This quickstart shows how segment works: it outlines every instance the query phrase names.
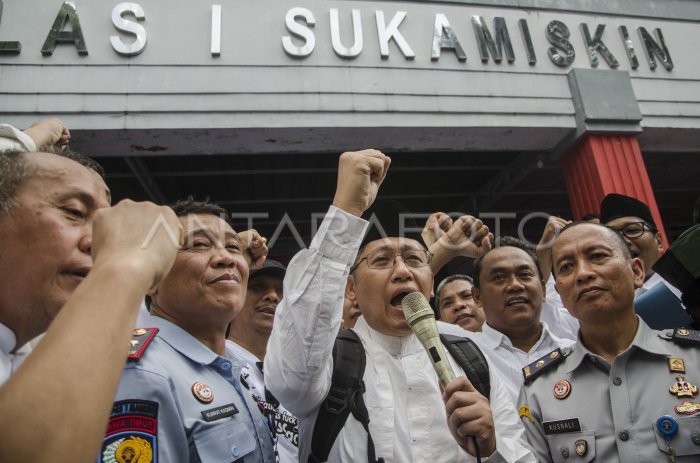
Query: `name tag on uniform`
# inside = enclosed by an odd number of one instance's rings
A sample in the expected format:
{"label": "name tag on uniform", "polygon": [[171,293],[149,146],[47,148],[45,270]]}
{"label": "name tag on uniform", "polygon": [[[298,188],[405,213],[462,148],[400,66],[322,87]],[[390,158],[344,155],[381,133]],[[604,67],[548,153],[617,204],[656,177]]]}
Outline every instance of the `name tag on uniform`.
{"label": "name tag on uniform", "polygon": [[549,435],[573,432],[577,432],[581,431],[580,423],[578,418],[567,419],[561,420],[544,422],[542,423],[545,435]]}
{"label": "name tag on uniform", "polygon": [[205,421],[209,422],[235,415],[239,412],[239,411],[233,403],[207,410],[201,412],[203,417]]}

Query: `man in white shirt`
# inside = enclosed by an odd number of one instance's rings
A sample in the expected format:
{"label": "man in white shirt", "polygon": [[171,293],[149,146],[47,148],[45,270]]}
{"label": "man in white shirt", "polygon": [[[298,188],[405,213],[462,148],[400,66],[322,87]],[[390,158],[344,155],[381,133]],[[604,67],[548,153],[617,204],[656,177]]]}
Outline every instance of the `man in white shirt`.
{"label": "man in white shirt", "polygon": [[[662,237],[655,224],[650,210],[648,206],[635,198],[614,193],[606,196],[601,203],[601,223],[619,233],[626,243],[633,258],[639,258],[642,262],[645,271],[643,285],[635,290],[635,304],[637,311],[650,327],[656,329],[673,328],[683,326],[691,321],[685,312],[680,302],[681,292],[672,285],[668,283],[657,273],[653,271],[653,266],[659,259],[663,250]],[[653,297],[648,304],[644,302],[647,297]],[[654,293],[646,295],[650,290]]]}
{"label": "man in white shirt", "polygon": [[522,368],[559,348],[571,345],[574,341],[561,339],[550,332],[546,324],[540,321],[545,288],[538,258],[523,242],[511,237],[501,237],[499,246],[491,250],[475,262],[473,273],[474,280],[473,297],[483,305],[486,318],[482,331],[491,361],[503,372],[514,405],[516,403],[524,380]]}
{"label": "man in white shirt", "polygon": [[242,309],[233,320],[226,345],[247,364],[241,369],[240,383],[253,398],[266,416],[271,416],[274,420],[276,439],[276,449],[280,463],[298,462],[299,438],[297,419],[285,409],[273,395],[265,387],[263,373],[263,364],[266,354],[268,340],[272,331],[277,306],[283,297],[283,279],[287,268],[277,260],[267,259],[261,267],[250,271],[245,302]]}
{"label": "man in white shirt", "polygon": [[601,203],[601,223],[619,233],[628,245],[633,258],[640,258],[645,270],[644,285],[635,291],[636,298],[664,280],[651,269],[661,255],[663,250],[661,233],[657,229],[650,211],[647,205],[636,199],[628,196],[613,193],[606,196]]}
{"label": "man in white shirt", "polygon": [[[366,389],[363,395],[369,414],[369,429],[375,444],[376,456],[387,462],[425,461],[442,462],[472,461],[478,450],[491,461],[534,461],[532,454],[522,441],[522,429],[499,376],[491,369],[491,402],[477,392],[451,357],[450,362],[459,377],[448,384],[443,394],[426,352],[411,331],[403,315],[401,300],[407,293],[419,291],[429,298],[434,284],[430,267],[430,254],[420,242],[394,234],[362,244],[368,223],[359,218],[372,203],[391,163],[388,157],[374,150],[342,154],[340,159],[337,190],[332,205],[308,250],[302,250],[290,262],[285,279],[285,297],[279,305],[265,361],[265,384],[285,406],[300,419],[300,461],[308,461],[312,434],[319,407],[330,390],[332,367],[332,347],[341,322],[344,289],[355,294],[362,314],[354,328],[362,343],[367,362],[363,379]],[[368,459],[367,433],[356,419],[350,415],[331,449],[329,461],[359,462]],[[471,247],[474,256],[488,246],[480,241],[488,236],[488,229],[478,226]],[[461,329],[439,323],[440,331]]]}

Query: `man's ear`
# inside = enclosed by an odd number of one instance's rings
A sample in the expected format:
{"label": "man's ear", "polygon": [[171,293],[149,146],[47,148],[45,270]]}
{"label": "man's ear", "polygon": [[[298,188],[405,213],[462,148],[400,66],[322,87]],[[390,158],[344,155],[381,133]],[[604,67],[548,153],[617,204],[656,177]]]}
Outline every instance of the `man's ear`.
{"label": "man's ear", "polygon": [[472,296],[472,298],[477,304],[481,304],[480,297],[479,289],[475,286],[472,286],[471,292]]}
{"label": "man's ear", "polygon": [[640,258],[633,258],[631,261],[631,266],[634,277],[634,285],[635,289],[642,287],[645,279],[645,272],[643,263]]}
{"label": "man's ear", "polygon": [[658,232],[655,234],[655,238],[657,245],[659,253],[662,253],[663,251],[663,243],[662,236],[660,232]]}
{"label": "man's ear", "polygon": [[544,303],[546,300],[547,291],[545,282],[541,280],[542,291],[543,297],[542,302]]}
{"label": "man's ear", "polygon": [[357,300],[356,294],[354,286],[354,278],[350,275],[348,275],[344,294],[347,298],[356,302]]}

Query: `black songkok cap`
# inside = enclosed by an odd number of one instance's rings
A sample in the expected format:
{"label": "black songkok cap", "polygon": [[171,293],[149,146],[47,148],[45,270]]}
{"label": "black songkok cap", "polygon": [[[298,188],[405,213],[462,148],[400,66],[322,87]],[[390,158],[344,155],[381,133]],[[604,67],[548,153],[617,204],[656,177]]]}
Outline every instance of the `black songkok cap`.
{"label": "black songkok cap", "polygon": [[423,244],[420,234],[422,227],[419,227],[416,221],[416,214],[411,213],[403,204],[398,201],[392,200],[377,200],[369,209],[363,213],[362,218],[370,222],[369,226],[361,245],[362,248],[369,242],[382,239],[389,237],[401,237],[414,239]]}
{"label": "black songkok cap", "polygon": [[270,259],[266,259],[261,267],[256,269],[251,269],[249,276],[249,281],[256,277],[263,275],[269,275],[281,278],[283,279],[285,275],[286,271],[286,267],[281,263],[275,260]]}
{"label": "black songkok cap", "polygon": [[613,193],[608,195],[601,201],[600,216],[600,220],[603,225],[615,219],[628,216],[637,217],[655,226],[650,209],[647,205],[635,198],[619,194]]}

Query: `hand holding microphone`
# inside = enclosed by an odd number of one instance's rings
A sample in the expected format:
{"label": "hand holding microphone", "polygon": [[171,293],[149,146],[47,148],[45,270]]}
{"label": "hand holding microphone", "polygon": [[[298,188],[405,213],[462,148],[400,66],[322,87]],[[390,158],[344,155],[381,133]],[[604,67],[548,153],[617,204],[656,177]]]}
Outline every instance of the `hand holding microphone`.
{"label": "hand holding microphone", "polygon": [[488,400],[478,392],[466,377],[456,378],[439,336],[433,311],[424,295],[419,292],[413,292],[403,298],[402,305],[404,314],[409,326],[426,350],[444,391],[443,396],[446,407],[448,426],[453,436],[460,446],[480,461],[480,449],[490,456],[496,451],[495,426]]}

